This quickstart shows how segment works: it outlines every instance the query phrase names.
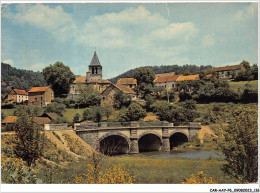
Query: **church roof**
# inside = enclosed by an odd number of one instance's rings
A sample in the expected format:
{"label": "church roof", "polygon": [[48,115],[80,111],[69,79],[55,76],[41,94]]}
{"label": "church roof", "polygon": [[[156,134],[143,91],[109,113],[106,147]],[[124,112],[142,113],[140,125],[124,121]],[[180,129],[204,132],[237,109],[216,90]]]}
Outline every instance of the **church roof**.
{"label": "church roof", "polygon": [[96,53],[96,51],[95,51],[90,64],[89,66],[101,66],[100,62]]}

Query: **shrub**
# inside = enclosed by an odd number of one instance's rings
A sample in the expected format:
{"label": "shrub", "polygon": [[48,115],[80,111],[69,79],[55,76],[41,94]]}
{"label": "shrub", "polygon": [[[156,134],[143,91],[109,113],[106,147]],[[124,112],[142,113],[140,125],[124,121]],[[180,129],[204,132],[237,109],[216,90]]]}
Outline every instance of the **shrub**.
{"label": "shrub", "polygon": [[190,178],[187,178],[180,183],[184,184],[217,184],[217,180],[216,182],[212,177],[207,178],[206,176],[207,175],[202,172],[204,171],[199,171],[198,174],[198,176],[195,176],[193,173]]}

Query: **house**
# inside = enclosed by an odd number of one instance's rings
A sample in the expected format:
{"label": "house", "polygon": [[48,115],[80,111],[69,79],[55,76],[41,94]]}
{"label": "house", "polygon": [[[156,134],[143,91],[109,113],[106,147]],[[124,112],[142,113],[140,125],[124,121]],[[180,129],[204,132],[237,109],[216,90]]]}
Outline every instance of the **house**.
{"label": "house", "polygon": [[29,106],[40,107],[45,107],[49,104],[51,103],[51,102],[54,98],[54,93],[50,86],[44,86],[42,87],[32,87],[28,92],[28,99],[29,103],[28,104]]}
{"label": "house", "polygon": [[177,83],[179,81],[194,80],[199,80],[199,74],[194,74],[196,75],[190,75],[180,76],[176,79]]}
{"label": "house", "polygon": [[130,96],[131,98],[131,100],[136,100],[137,96],[136,92],[135,92],[130,88],[126,86],[122,85],[116,85],[112,84],[104,90],[101,94],[101,104],[109,104],[113,105],[114,103],[114,95],[117,91],[121,91],[126,94]]}
{"label": "house", "polygon": [[132,89],[136,88],[137,84],[137,80],[133,78],[120,78],[117,80],[117,84],[115,85],[123,85],[128,87]]}
{"label": "house", "polygon": [[78,88],[81,86],[84,86],[91,85],[93,88],[101,93],[113,82],[109,82],[111,81],[102,78],[102,66],[96,53],[95,51],[94,54],[90,63],[89,68],[87,73],[86,71],[86,76],[77,76],[73,83],[70,85],[70,89],[69,93],[67,97],[70,98],[74,99],[78,97],[81,94]]}
{"label": "house", "polygon": [[35,123],[42,126],[45,124],[49,124],[51,121],[51,119],[47,117],[34,117],[33,119],[34,123]]}
{"label": "house", "polygon": [[158,77],[171,76],[175,75],[175,72],[169,72],[167,73],[161,73],[155,74],[156,79]]}
{"label": "house", "polygon": [[6,125],[10,125],[15,123],[18,118],[17,116],[7,116],[1,123],[1,127],[5,127]]}
{"label": "house", "polygon": [[60,117],[59,115],[53,112],[46,112],[42,114],[41,117],[48,117],[51,121],[55,121],[56,119]]}
{"label": "house", "polygon": [[163,76],[159,77],[161,76],[155,78],[154,82],[155,84],[155,86],[161,86],[167,89],[171,89],[175,87],[176,80],[182,75],[172,75],[170,76]]}
{"label": "house", "polygon": [[12,89],[8,94],[8,98],[7,96],[8,102],[13,103],[19,103],[23,102],[28,101],[28,94],[25,90],[19,89]]}
{"label": "house", "polygon": [[232,73],[235,71],[238,71],[243,70],[241,71],[246,71],[246,68],[242,65],[244,64],[240,64],[236,65],[229,66],[219,67],[214,68],[210,69],[214,72],[217,72],[219,77],[222,78],[230,78],[232,77]]}

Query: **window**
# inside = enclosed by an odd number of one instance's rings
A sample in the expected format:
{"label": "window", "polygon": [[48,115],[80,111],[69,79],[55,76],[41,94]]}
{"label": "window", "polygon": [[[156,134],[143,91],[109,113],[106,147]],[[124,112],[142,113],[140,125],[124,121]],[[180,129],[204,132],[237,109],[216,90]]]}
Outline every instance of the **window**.
{"label": "window", "polygon": [[176,85],[172,84],[172,88],[174,88],[174,86]]}
{"label": "window", "polygon": [[41,101],[41,105],[42,107],[42,103]]}
{"label": "window", "polygon": [[103,97],[103,100],[105,100],[105,97]]}
{"label": "window", "polygon": [[35,98],[35,101],[37,101],[37,98]]}
{"label": "window", "polygon": [[41,95],[41,102],[43,98]]}

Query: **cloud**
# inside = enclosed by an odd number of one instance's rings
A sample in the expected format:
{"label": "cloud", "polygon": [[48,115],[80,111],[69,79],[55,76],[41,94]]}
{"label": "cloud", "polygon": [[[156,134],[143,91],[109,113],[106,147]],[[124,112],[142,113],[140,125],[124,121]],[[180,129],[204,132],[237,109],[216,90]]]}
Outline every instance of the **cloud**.
{"label": "cloud", "polygon": [[77,36],[78,43],[93,47],[116,49],[126,48],[138,50],[142,52],[161,57],[164,57],[169,54],[166,52],[175,53],[181,53],[189,46],[188,41],[197,35],[198,31],[193,22],[175,23],[170,23],[168,20],[157,13],[152,13],[143,6],[140,6],[136,8],[128,8],[118,13],[109,13],[92,17],[78,30],[78,38]]}
{"label": "cloud", "polygon": [[64,41],[70,36],[71,32],[73,29],[73,20],[71,15],[65,12],[61,6],[57,6],[53,8],[48,7],[47,5],[37,4],[18,4],[16,7],[16,12],[14,13],[9,12],[3,17],[11,19],[14,23],[16,23],[22,25],[26,24],[29,25],[42,29],[50,33],[56,38],[62,41]]}
{"label": "cloud", "polygon": [[242,10],[238,10],[235,14],[234,13],[233,20],[238,21],[244,21],[253,17],[257,16],[258,14],[258,3],[254,2],[256,3],[250,3],[250,5],[246,7],[245,6]]}
{"label": "cloud", "polygon": [[12,67],[14,65],[14,61],[11,59],[5,59],[7,60],[3,60],[2,62],[8,64],[10,64]]}
{"label": "cloud", "polygon": [[211,47],[215,45],[215,37],[214,39],[215,35],[216,34],[209,34],[205,36],[204,37],[202,40],[202,46],[206,48],[209,47]]}

